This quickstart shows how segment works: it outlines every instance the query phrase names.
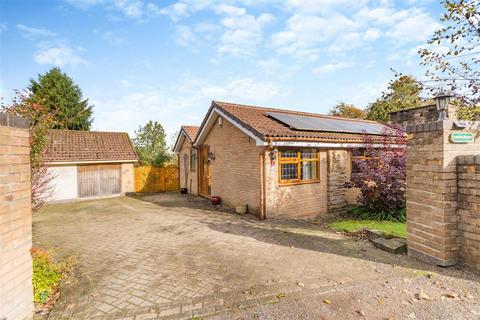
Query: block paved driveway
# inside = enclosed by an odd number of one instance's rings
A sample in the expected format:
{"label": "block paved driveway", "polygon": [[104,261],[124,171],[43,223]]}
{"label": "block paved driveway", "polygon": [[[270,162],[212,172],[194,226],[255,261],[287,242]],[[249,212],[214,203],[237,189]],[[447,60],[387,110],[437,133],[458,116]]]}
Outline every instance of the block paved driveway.
{"label": "block paved driveway", "polygon": [[[447,270],[430,267],[406,256],[394,256],[373,248],[368,242],[355,240],[332,232],[314,224],[302,221],[271,221],[261,222],[248,215],[243,217],[214,208],[201,198],[171,194],[161,194],[137,198],[125,197],[49,206],[34,217],[34,245],[51,250],[57,256],[76,256],[77,266],[63,286],[60,298],[50,314],[49,319],[165,319],[214,317],[221,319],[355,319],[363,318],[378,319],[433,319],[478,319],[480,312],[478,277],[468,272],[454,269]],[[453,290],[460,296],[452,298],[441,297]],[[417,298],[420,291],[429,299]]]}

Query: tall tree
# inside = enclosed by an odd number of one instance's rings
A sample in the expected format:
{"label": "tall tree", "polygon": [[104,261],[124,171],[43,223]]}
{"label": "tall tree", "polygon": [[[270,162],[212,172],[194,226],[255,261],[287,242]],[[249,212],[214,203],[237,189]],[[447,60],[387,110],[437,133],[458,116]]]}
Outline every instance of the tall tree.
{"label": "tall tree", "polygon": [[467,117],[480,117],[480,26],[480,0],[446,0],[442,2],[445,9],[444,15],[441,19],[442,28],[436,31],[428,42],[428,46],[419,50],[419,54],[423,59],[423,65],[427,66],[427,76],[431,78],[427,82],[426,88],[434,92],[442,89],[455,94],[459,101],[461,114]]}
{"label": "tall tree", "polygon": [[343,102],[339,102],[330,110],[329,115],[348,118],[359,119],[365,119],[366,115],[366,111],[357,107],[352,104],[348,104]]}
{"label": "tall tree", "polygon": [[81,90],[67,74],[62,72],[60,69],[55,67],[44,74],[39,75],[38,80],[31,79],[28,88],[30,92],[29,100],[31,103],[43,105],[48,112],[55,115],[56,119],[55,124],[53,128],[59,129],[82,130],[89,130],[92,122],[92,107],[88,103],[88,99],[83,99]]}
{"label": "tall tree", "polygon": [[396,73],[393,79],[389,83],[388,90],[382,94],[382,97],[378,99],[367,107],[367,119],[387,123],[389,120],[389,113],[395,111],[417,107],[421,106],[421,101],[420,94],[422,90],[422,85],[411,76],[400,74],[402,73]]}
{"label": "tall tree", "polygon": [[135,138],[132,140],[140,160],[140,163],[144,165],[150,165],[161,166],[168,162],[171,156],[168,151],[164,129],[161,124],[150,120],[144,127],[140,126],[138,130],[135,133]]}

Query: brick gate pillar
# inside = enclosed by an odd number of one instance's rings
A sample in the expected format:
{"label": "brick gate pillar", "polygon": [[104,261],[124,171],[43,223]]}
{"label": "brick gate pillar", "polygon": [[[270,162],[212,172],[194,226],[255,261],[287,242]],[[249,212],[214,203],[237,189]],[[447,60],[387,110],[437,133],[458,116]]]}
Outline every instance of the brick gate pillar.
{"label": "brick gate pillar", "polygon": [[30,171],[30,150],[28,124],[24,119],[0,112],[0,319],[13,320],[31,319],[33,314],[32,263],[30,251],[32,243],[32,230]]}
{"label": "brick gate pillar", "polygon": [[465,129],[458,128],[453,120],[445,120],[443,121],[433,121],[407,126],[408,141],[407,146],[407,206],[408,250],[409,254],[427,262],[443,266],[450,266],[458,263],[459,253],[459,239],[457,207],[457,156],[471,154],[474,149],[479,150],[480,140],[477,136],[473,142],[467,143],[453,143],[450,135],[455,132],[468,133]]}

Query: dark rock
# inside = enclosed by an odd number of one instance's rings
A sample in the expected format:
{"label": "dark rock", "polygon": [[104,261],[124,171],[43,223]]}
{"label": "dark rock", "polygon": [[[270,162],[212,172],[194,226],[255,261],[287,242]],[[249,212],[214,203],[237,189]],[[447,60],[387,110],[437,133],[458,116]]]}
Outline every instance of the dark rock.
{"label": "dark rock", "polygon": [[372,241],[375,239],[379,238],[383,238],[384,236],[384,234],[380,231],[374,229],[364,228],[363,231],[364,231],[366,236],[368,240]]}

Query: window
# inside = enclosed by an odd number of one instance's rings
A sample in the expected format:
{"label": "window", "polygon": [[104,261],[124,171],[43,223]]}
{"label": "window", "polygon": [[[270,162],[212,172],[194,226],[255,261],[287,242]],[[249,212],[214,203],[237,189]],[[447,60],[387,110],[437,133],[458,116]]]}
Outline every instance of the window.
{"label": "window", "polygon": [[291,184],[309,182],[314,182],[319,180],[319,152],[314,149],[303,149],[299,150],[295,149],[288,149],[279,151],[279,184]]}
{"label": "window", "polygon": [[361,173],[361,171],[358,165],[359,160],[360,161],[368,161],[373,159],[377,161],[375,161],[375,166],[377,166],[380,160],[376,157],[372,157],[368,155],[365,149],[353,149],[351,155],[351,161],[352,159],[351,170],[352,174],[356,174]]}
{"label": "window", "polygon": [[196,170],[197,157],[197,153],[195,149],[191,149],[190,152],[190,171],[195,172]]}
{"label": "window", "polygon": [[185,175],[187,174],[188,168],[188,155],[186,154],[184,154],[183,159],[183,164]]}

